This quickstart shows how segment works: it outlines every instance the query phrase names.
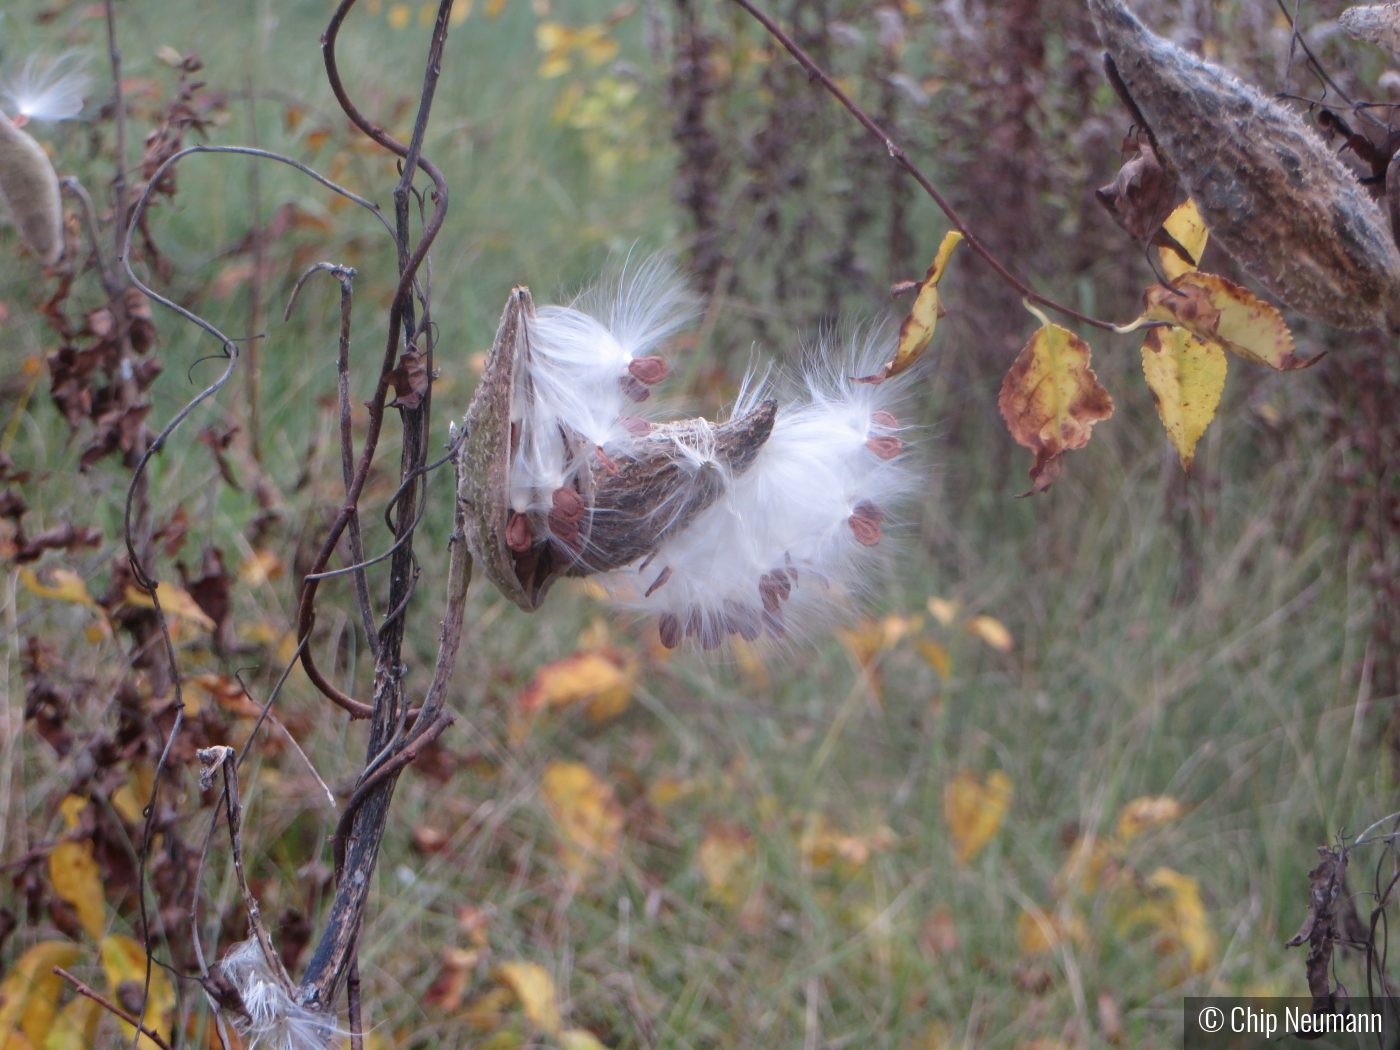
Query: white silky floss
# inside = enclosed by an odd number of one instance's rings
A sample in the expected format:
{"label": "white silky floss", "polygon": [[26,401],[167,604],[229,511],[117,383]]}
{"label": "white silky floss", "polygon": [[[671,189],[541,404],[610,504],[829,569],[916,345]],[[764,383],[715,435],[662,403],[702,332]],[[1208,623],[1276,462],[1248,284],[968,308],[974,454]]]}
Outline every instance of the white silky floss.
{"label": "white silky floss", "polygon": [[56,265],[63,253],[63,215],[59,184],[54,168],[42,146],[19,126],[29,120],[52,121],[67,119],[80,112],[88,78],[75,57],[64,56],[41,71],[32,57],[15,79],[0,91],[14,112],[14,119],[0,112],[0,196],[25,243],[44,265]]}
{"label": "white silky floss", "polygon": [[[798,378],[749,380],[732,413],[738,419],[773,397],[779,406],[771,434],[743,473],[735,476],[704,447],[676,442],[675,459],[698,478],[706,466],[724,479],[720,496],[685,528],[671,531],[655,550],[627,565],[592,577],[619,605],[659,616],[661,641],[671,648],[690,635],[709,650],[732,634],[751,642],[765,634],[778,640],[834,620],[862,592],[889,514],[914,487],[894,413],[909,374],[875,385],[851,378],[875,373],[895,352],[892,332],[878,327],[846,347],[824,340]],[[622,463],[650,427],[637,421],[642,408],[628,399],[628,375],[692,314],[691,299],[663,265],[653,260],[616,283],[564,307],[543,307],[530,331],[531,368],[522,369],[521,382],[534,385],[535,414],[521,420],[521,451],[512,464],[511,510],[547,512],[550,496],[597,456],[605,463]],[[568,448],[570,431],[586,439],[582,448]]]}
{"label": "white silky floss", "polygon": [[272,971],[256,938],[234,945],[218,964],[224,976],[241,996],[245,1013],[240,1015],[230,1011],[230,1016],[247,1050],[324,1050],[334,1036],[345,1034],[325,1015],[309,1010],[297,1003],[283,988]]}

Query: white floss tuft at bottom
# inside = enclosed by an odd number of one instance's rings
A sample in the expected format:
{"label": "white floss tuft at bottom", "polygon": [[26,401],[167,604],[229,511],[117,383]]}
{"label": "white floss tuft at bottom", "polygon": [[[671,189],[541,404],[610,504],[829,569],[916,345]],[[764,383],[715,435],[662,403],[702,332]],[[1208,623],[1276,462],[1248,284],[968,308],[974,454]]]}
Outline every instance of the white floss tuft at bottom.
{"label": "white floss tuft at bottom", "polygon": [[256,939],[250,939],[234,946],[219,963],[224,976],[240,995],[245,1011],[243,1015],[230,1012],[235,1026],[247,1050],[325,1050],[332,1038],[344,1034],[329,1017],[301,1006],[283,988],[270,968]]}
{"label": "white floss tuft at bottom", "polygon": [[874,385],[850,378],[875,372],[893,349],[887,332],[877,329],[844,354],[824,345],[811,358],[815,363],[798,381],[749,383],[733,412],[737,418],[767,397],[776,397],[780,406],[771,434],[745,473],[729,479],[725,492],[695,520],[647,556],[625,567],[593,577],[617,603],[658,616],[661,641],[670,648],[693,636],[707,649],[716,648],[731,634],[752,642],[764,634],[779,640],[836,619],[861,592],[894,509],[910,496],[916,479],[908,467],[895,409],[911,373]]}

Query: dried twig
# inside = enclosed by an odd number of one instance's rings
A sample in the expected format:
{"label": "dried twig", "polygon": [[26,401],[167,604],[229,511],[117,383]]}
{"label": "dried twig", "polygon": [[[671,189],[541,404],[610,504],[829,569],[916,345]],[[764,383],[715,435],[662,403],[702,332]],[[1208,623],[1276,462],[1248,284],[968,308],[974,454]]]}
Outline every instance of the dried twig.
{"label": "dried twig", "polygon": [[72,974],[61,967],[54,967],[52,972],[70,982],[77,993],[91,999],[123,1021],[137,1029],[139,1034],[147,1036],[162,1050],[172,1050],[168,1042],[155,1030],[150,1028],[116,1004],[91,988]]}

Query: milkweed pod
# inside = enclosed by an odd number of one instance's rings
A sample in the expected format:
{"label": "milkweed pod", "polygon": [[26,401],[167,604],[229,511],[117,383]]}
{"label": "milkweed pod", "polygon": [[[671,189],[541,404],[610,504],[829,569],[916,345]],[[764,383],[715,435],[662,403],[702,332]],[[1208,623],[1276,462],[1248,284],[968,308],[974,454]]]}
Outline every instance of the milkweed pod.
{"label": "milkweed pod", "polygon": [[1211,233],[1248,273],[1299,313],[1340,328],[1359,329],[1382,326],[1400,331],[1400,253],[1384,216],[1357,179],[1297,115],[1219,67],[1193,55],[1147,30],[1121,0],[1088,0],[1096,28],[1122,82],[1165,155],[1179,173]]}
{"label": "milkweed pod", "polygon": [[63,219],[59,183],[54,169],[42,145],[0,113],[0,193],[24,242],[46,266],[57,263],[63,252]]}
{"label": "milkweed pod", "polygon": [[1384,49],[1394,57],[1400,60],[1400,3],[1384,4],[1352,7],[1342,12],[1337,21],[1338,26],[1354,38],[1372,43]]}
{"label": "milkweed pod", "polygon": [[[582,434],[597,406],[581,406],[577,413],[560,414],[557,365],[543,360],[551,348],[544,344],[528,288],[513,289],[465,420],[466,436],[459,457],[459,496],[469,519],[468,542],[474,558],[499,590],[527,612],[537,610],[555,579],[610,571],[649,555],[670,535],[687,527],[725,492],[732,479],[744,473],[771,432],[778,407],[771,399],[722,424],[696,419],[654,424],[636,417],[621,418],[604,444],[595,444]],[[606,403],[606,384],[598,384],[597,401]]]}

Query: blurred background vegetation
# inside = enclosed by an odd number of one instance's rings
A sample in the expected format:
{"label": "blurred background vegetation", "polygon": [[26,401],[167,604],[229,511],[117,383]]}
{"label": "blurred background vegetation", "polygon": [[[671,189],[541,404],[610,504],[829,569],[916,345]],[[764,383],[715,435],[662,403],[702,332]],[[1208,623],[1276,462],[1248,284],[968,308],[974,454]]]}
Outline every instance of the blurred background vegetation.
{"label": "blurred background vegetation", "polygon": [[[459,722],[399,786],[360,963],[373,1047],[552,1046],[551,1022],[507,963],[537,963],[567,1027],[614,1047],[1165,1047],[1177,1045],[1182,994],[1306,994],[1301,952],[1281,947],[1303,921],[1315,848],[1394,810],[1397,743],[1397,361],[1389,340],[1329,331],[1290,316],[1303,356],[1330,351],[1318,367],[1286,376],[1237,366],[1188,479],[1165,440],[1137,365],[1139,338],[1086,333],[1118,410],[1045,497],[1017,501],[1030,459],[1002,430],[996,388],[1035,323],[979,260],[955,257],[931,367],[909,411],[928,478],[863,621],[785,652],[660,652],[654,626],[614,615],[582,587],[564,588],[532,619],[478,584],[451,699]],[[709,414],[731,400],[750,363],[791,365],[821,332],[900,315],[889,284],[921,275],[947,225],[935,208],[738,8],[692,0],[458,0],[425,151],[447,173],[452,207],[432,257],[438,440],[464,411],[509,287],[529,283],[538,301],[561,300],[631,252],[673,251],[707,301],[703,321],[673,346],[668,398]],[[236,336],[262,334],[259,433],[241,375],[154,463],[151,495],[158,523],[182,510],[189,533],[159,559],[159,575],[193,589],[217,550],[232,582],[226,628],[178,634],[205,733],[241,746],[252,725],[235,669],[261,703],[286,660],[296,586],[341,498],[334,409],[337,288],[313,281],[287,323],[281,313],[298,274],[322,259],[356,267],[355,401],[369,396],[396,270],[392,245],[372,219],[289,170],[227,155],[182,162],[177,196],[152,210],[151,233],[169,265],[155,285]],[[783,0],[770,9],[904,145],[1003,258],[1045,290],[1096,315],[1129,321],[1152,274],[1144,255],[1092,200],[1114,174],[1129,119],[1103,81],[1087,12],[1077,0]],[[136,834],[120,793],[149,782],[150,746],[133,743],[97,772],[74,768],[84,742],[113,735],[160,696],[125,697],[126,643],[99,630],[102,611],[39,594],[55,567],[79,573],[93,596],[109,588],[129,472],[114,455],[78,470],[84,446],[49,400],[43,357],[59,344],[37,309],[53,290],[8,228],[0,233],[3,436],[32,532],[68,521],[102,529],[100,548],[53,552],[5,574],[0,902],[20,917],[0,957],[8,965],[35,941],[84,933],[32,850],[64,832],[64,795],[91,798],[110,828]],[[117,7],[134,157],[177,87],[170,57],[198,53],[208,140],[282,150],[387,206],[396,166],[346,125],[326,86],[317,43],[332,6],[323,0],[122,0]],[[298,958],[328,896],[330,804],[285,736],[265,731],[246,771],[247,856],[283,954]],[[0,15],[3,69],[72,49],[89,56],[96,81],[82,118],[36,132],[107,209],[113,156],[102,5],[13,0]],[[1153,0],[1136,5],[1149,24],[1272,91],[1316,89],[1289,55],[1290,29],[1272,0]],[[340,39],[341,69],[364,112],[406,138],[435,5],[361,0]],[[297,670],[277,709],[321,777],[343,799],[361,765],[364,731],[330,710]],[[424,571],[409,622],[410,688],[425,684],[437,636],[452,480],[436,474],[418,544]],[[156,429],[222,367],[207,336],[157,308],[162,373],[150,392]],[[344,580],[327,586],[314,645],[335,680],[363,697],[372,663]],[[1309,40],[1343,85],[1384,100],[1384,63],[1330,29],[1339,1],[1302,4]],[[205,880],[209,944],[246,936],[220,845]],[[135,883],[116,846],[102,852],[108,930],[135,930]],[[198,845],[207,813],[186,767],[164,835]],[[388,546],[379,508],[398,484],[386,469],[370,477],[365,547]],[[595,657],[592,685],[559,680],[572,656]],[[1339,974],[1358,995],[1366,983],[1355,959],[1339,957]],[[55,722],[72,736],[67,755],[36,727]],[[102,301],[94,278],[82,276],[72,300]],[[1206,268],[1244,280],[1223,255]],[[196,1010],[186,1040],[209,1038]]]}

